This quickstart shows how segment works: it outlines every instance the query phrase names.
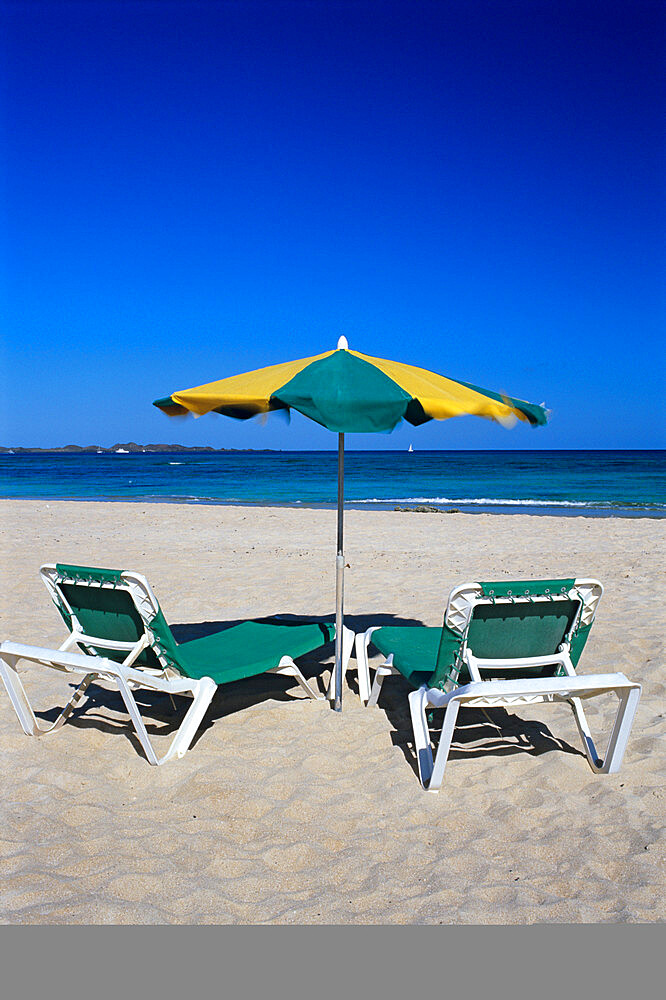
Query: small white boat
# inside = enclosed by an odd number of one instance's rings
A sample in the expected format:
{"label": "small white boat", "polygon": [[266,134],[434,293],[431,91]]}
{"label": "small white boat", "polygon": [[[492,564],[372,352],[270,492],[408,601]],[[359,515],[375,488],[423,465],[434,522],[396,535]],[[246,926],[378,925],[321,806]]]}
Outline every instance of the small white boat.
{"label": "small white boat", "polygon": [[413,451],[413,445],[410,443],[408,450],[409,453],[412,453]]}
{"label": "small white boat", "polygon": [[128,450],[121,448],[119,448],[115,450],[116,455],[117,454],[127,454],[129,453]]}

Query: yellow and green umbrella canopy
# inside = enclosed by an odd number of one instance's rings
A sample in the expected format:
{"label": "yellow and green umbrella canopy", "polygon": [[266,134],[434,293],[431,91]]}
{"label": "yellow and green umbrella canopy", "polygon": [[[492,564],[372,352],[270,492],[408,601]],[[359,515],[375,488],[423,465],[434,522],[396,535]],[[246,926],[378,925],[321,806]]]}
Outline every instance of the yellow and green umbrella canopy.
{"label": "yellow and green umbrella canopy", "polygon": [[340,338],[337,350],[233,376],[190,389],[178,391],[153,403],[168,415],[219,413],[239,420],[276,410],[295,410],[338,434],[338,537],[336,567],[336,614],[335,693],[334,708],[341,711],[344,562],[343,551],[344,433],[391,432],[402,419],[416,426],[433,419],[444,420],[458,415],[473,414],[505,424],[520,420],[534,426],[547,423],[547,412],[543,407],[442,376],[421,368],[369,356],[349,350],[345,338]]}
{"label": "yellow and green umbrella canopy", "polygon": [[545,424],[547,419],[545,408],[409,365],[369,356],[344,348],[315,356],[275,365],[173,393],[153,404],[171,416],[191,412],[197,415],[214,412],[242,420],[277,409],[296,410],[332,431],[362,433],[392,431],[402,419],[416,426],[433,419],[442,420],[465,414],[472,414],[505,423],[518,419],[535,426]]}

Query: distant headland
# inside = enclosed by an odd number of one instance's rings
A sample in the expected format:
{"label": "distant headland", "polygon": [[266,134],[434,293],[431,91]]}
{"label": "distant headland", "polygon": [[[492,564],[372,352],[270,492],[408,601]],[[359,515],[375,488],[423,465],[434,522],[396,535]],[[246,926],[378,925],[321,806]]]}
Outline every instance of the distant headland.
{"label": "distant headland", "polygon": [[132,442],[114,444],[110,447],[105,447],[98,445],[83,446],[72,444],[61,447],[48,448],[30,447],[12,447],[0,446],[0,454],[66,453],[115,454],[198,452],[206,452],[210,453],[229,452],[271,451],[275,449],[250,449],[216,448],[209,446],[186,446],[175,444],[149,444],[143,445]]}

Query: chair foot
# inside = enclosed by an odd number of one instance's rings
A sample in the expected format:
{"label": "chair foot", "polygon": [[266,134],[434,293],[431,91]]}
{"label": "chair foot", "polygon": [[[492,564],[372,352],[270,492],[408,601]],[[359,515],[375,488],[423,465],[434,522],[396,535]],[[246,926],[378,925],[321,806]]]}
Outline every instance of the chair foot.
{"label": "chair foot", "polygon": [[601,758],[598,753],[582,705],[580,698],[573,697],[569,699],[576,721],[590,767],[595,773],[604,774],[616,773],[620,770],[641,692],[641,685],[633,685],[614,692],[618,699],[618,707],[609,739],[605,757]]}
{"label": "chair foot", "polygon": [[266,672],[295,678],[300,687],[303,689],[311,700],[324,700],[324,696],[314,689],[304,676],[292,658],[285,656],[280,660],[280,665]]}

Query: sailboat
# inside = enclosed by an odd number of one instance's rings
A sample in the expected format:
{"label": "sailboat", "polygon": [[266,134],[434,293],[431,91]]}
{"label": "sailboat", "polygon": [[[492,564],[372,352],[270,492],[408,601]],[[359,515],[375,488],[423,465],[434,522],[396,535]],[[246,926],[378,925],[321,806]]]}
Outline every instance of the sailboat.
{"label": "sailboat", "polygon": [[413,451],[413,445],[410,443],[408,450],[409,453],[412,453]]}

